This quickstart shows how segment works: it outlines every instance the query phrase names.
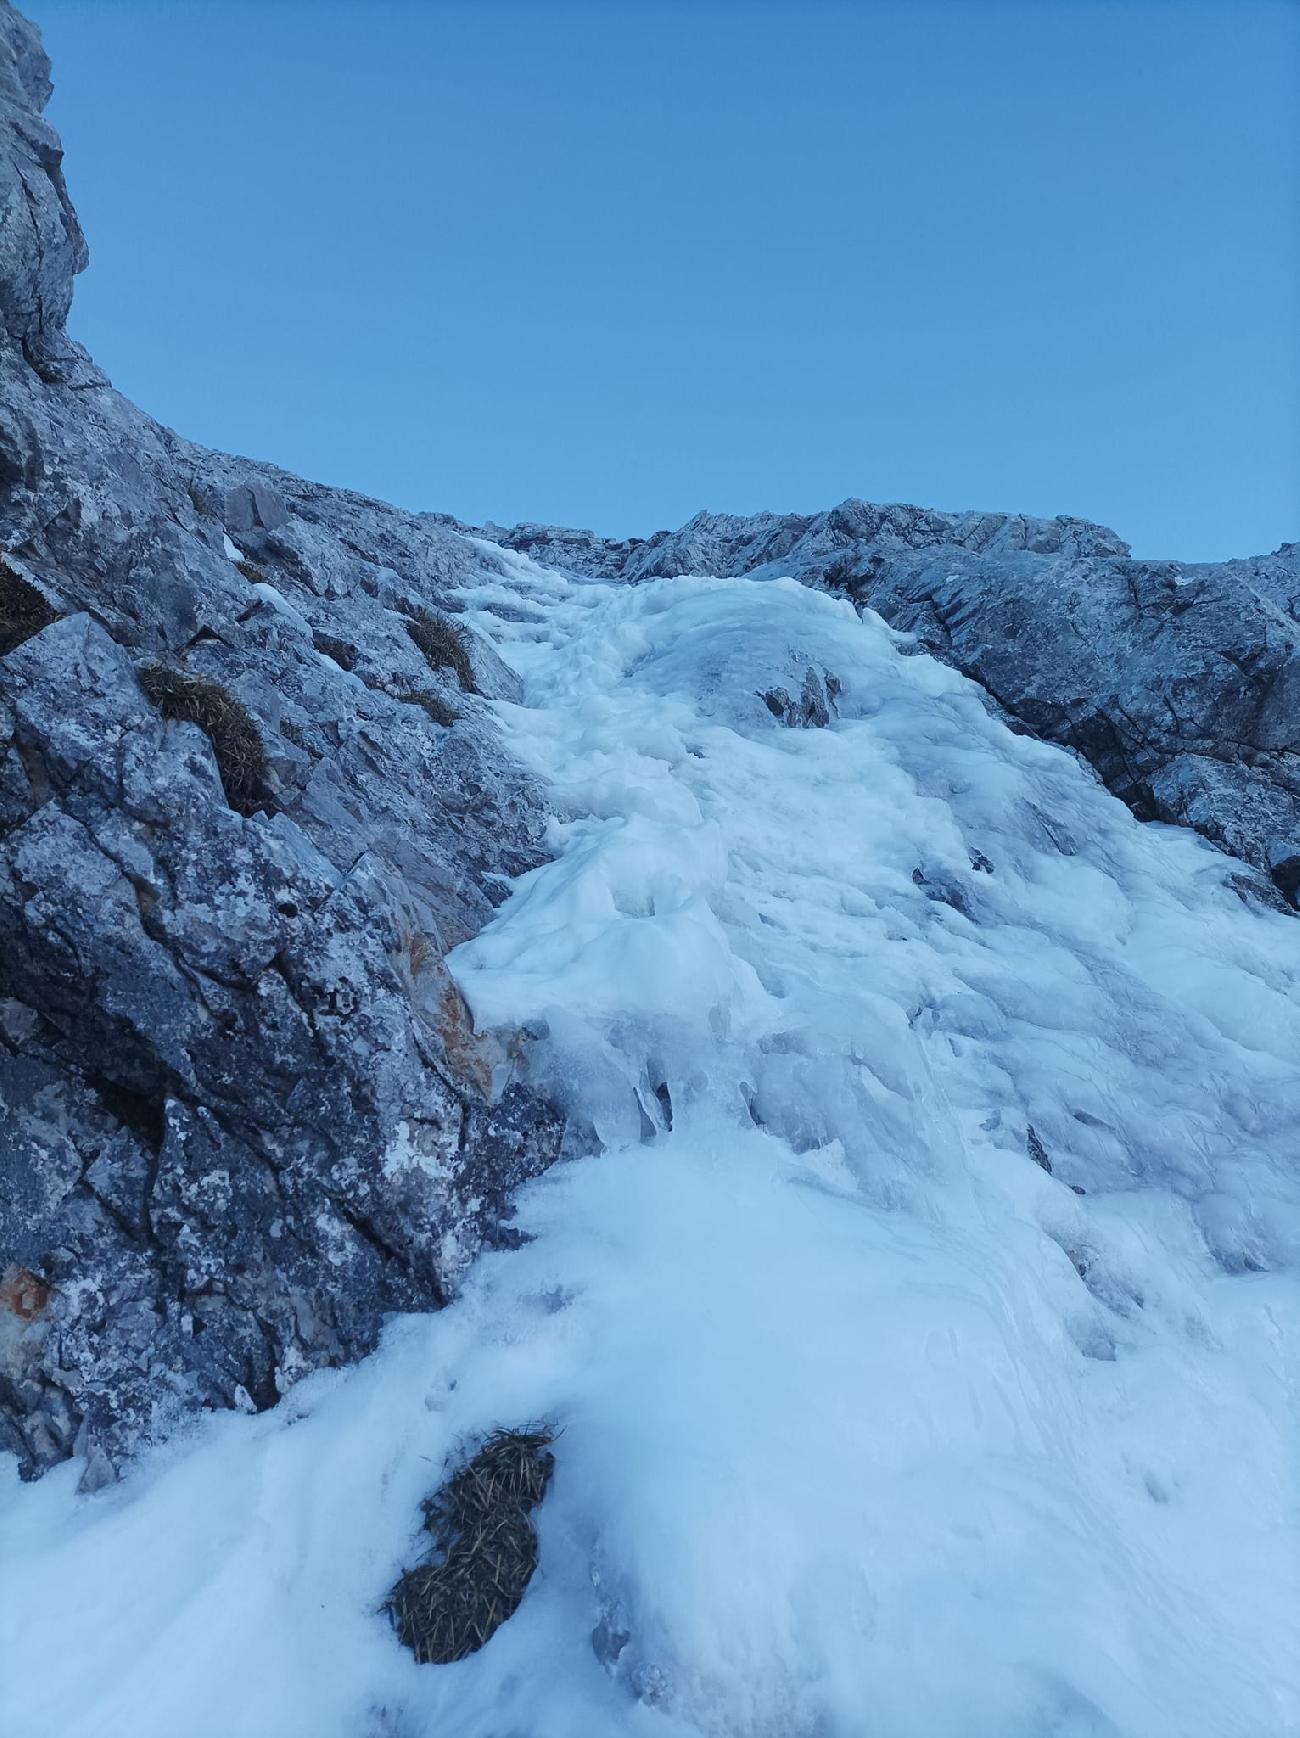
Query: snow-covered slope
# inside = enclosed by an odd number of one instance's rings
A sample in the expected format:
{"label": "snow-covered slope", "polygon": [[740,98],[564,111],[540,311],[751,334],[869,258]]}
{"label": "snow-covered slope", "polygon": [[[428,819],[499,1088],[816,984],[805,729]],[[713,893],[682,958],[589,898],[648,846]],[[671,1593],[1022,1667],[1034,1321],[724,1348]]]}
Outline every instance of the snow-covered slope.
{"label": "snow-covered slope", "polygon": [[935,655],[974,679],[1031,734],[1076,750],[1139,818],[1189,826],[1266,874],[1287,903],[1300,900],[1300,548],[1286,543],[1271,555],[1209,564],[1136,559],[1115,532],[1083,520],[981,512],[952,513],[851,499],[821,513],[698,514],[678,530],[617,542],[570,529],[525,525],[493,532],[496,541],[566,571],[634,581],[689,572],[758,577],[792,576],[872,608],[895,628],[916,634]]}
{"label": "snow-covered slope", "polygon": [[[468,617],[522,677],[523,701],[494,703],[508,745],[551,789],[554,859],[523,876],[485,931],[450,957],[479,1027],[530,1025],[544,1083],[593,1128],[589,1151],[528,1186],[523,1249],[481,1256],[461,1297],[439,1316],[404,1318],[359,1368],[313,1376],[262,1417],[214,1416],[94,1497],[76,1496],[73,1467],[1,1489],[0,1701],[6,1729],[85,1738],[595,1738],[1263,1738],[1298,1730],[1295,1371],[1300,924],[1236,896],[1231,861],[1186,831],[1140,824],[1069,754],[1007,730],[971,683],[848,603],[783,579],[654,578],[638,585],[566,577],[486,543]],[[447,1457],[490,1426],[541,1418],[557,1427],[555,1484],[540,1512],[541,1565],[519,1611],[478,1654],[453,1667],[415,1667],[378,1611]],[[786,729],[762,696],[801,691],[810,670],[834,706],[825,728]]]}

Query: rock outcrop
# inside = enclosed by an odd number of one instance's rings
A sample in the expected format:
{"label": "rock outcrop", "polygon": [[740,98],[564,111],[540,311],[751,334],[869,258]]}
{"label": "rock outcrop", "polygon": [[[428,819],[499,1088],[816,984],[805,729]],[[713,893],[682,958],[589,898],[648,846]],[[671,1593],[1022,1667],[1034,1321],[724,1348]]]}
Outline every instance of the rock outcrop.
{"label": "rock outcrop", "polygon": [[36,364],[47,347],[58,353],[64,346],[63,329],[72,298],[73,277],[87,264],[87,248],[63,181],[61,145],[41,114],[52,92],[49,64],[34,26],[7,6],[0,24],[0,117],[6,137],[6,149],[0,156],[0,325],[7,341],[19,345]]}
{"label": "rock outcrop", "polygon": [[1134,559],[1116,534],[1085,521],[977,513],[949,514],[851,500],[821,515],[698,515],[678,532],[620,542],[531,524],[483,533],[552,566],[631,581],[678,573],[793,575],[813,586],[844,593],[982,684],[1017,726],[1078,752],[1139,818],[1188,825],[1262,872],[1284,900],[1295,905],[1300,882],[1300,546],[1286,545],[1269,557],[1200,565]]}
{"label": "rock outcrop", "polygon": [[[187,444],[122,400],[62,327],[85,248],[62,183],[58,142],[37,113],[51,88],[36,32],[7,5],[0,7],[0,197],[0,808],[0,1441],[30,1473],[80,1451],[93,1481],[182,1411],[201,1404],[266,1407],[302,1372],[358,1357],[374,1345],[386,1312],[440,1305],[475,1248],[502,1235],[510,1189],[556,1156],[562,1124],[523,1082],[510,1044],[476,1037],[441,959],[488,918],[506,878],[541,860],[540,794],[502,751],[485,697],[514,693],[513,679],[486,644],[456,630],[457,592],[480,558],[450,526]],[[155,707],[157,668],[218,684],[226,714],[250,720],[265,756],[251,800],[223,784],[221,734]],[[431,613],[451,623],[449,664],[417,627]]]}

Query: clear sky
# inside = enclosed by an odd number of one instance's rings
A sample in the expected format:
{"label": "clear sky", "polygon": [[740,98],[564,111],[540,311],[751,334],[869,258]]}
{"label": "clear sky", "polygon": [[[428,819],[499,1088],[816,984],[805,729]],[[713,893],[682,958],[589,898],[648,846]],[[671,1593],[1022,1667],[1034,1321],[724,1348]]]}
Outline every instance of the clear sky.
{"label": "clear sky", "polygon": [[126,393],[189,436],[397,501],[477,520],[541,519],[622,535],[679,523],[697,510],[815,509],[848,497],[1087,516],[1112,525],[1142,554],[1202,558],[1259,552],[1300,536],[1300,2],[1291,0],[405,0],[26,0],[55,62],[54,120],[92,251],[71,324]]}

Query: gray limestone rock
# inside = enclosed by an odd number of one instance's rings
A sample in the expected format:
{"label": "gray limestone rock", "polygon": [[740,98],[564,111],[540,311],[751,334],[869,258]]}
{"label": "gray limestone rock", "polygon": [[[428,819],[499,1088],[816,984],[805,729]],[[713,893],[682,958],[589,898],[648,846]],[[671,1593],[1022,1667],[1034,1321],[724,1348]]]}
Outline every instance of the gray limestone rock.
{"label": "gray limestone rock", "polygon": [[[476,550],[448,524],[189,445],[121,399],[61,329],[85,246],[63,189],[58,143],[38,115],[50,85],[34,28],[0,4],[0,212],[0,611],[16,585],[39,592],[43,625],[0,659],[0,1442],[29,1474],[78,1452],[93,1483],[195,1406],[267,1407],[300,1375],[368,1352],[389,1312],[439,1306],[480,1245],[509,1238],[510,1191],[557,1156],[563,1131],[558,1114],[528,1085],[524,1034],[475,1035],[442,957],[489,918],[508,878],[542,860],[541,793],[503,751],[487,700],[516,693],[515,679],[486,643],[467,635],[476,693],[426,663],[405,628],[414,610],[456,612],[459,588],[480,574]],[[247,712],[265,751],[264,803],[245,815],[228,804],[212,735],[183,717],[163,718],[137,679],[148,664],[214,682]]]}
{"label": "gray limestone rock", "polygon": [[48,345],[57,353],[64,347],[63,327],[71,301],[73,276],[88,263],[86,245],[63,180],[60,141],[41,115],[51,93],[50,68],[35,27],[7,6],[0,24],[0,119],[6,146],[0,157],[0,325],[7,340],[23,347],[30,358],[40,359]]}

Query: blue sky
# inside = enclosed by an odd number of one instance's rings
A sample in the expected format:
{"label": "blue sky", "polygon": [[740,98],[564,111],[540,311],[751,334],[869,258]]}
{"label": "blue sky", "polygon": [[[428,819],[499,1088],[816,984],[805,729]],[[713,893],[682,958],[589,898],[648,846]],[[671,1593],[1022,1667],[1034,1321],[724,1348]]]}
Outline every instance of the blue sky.
{"label": "blue sky", "polygon": [[26,0],[52,53],[70,186],[92,244],[71,324],[126,393],[186,435],[383,497],[476,520],[546,519],[621,535],[677,524],[697,510],[815,509],[847,497],[1091,516],[1117,528],[1140,554],[1194,559],[1259,552],[1300,536],[1300,6],[1293,0],[907,0],[526,0]]}

